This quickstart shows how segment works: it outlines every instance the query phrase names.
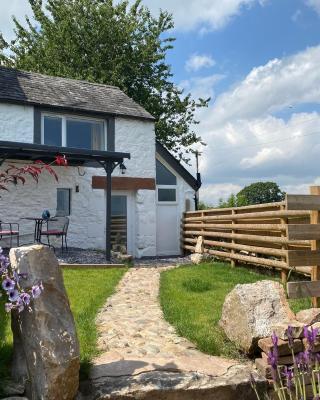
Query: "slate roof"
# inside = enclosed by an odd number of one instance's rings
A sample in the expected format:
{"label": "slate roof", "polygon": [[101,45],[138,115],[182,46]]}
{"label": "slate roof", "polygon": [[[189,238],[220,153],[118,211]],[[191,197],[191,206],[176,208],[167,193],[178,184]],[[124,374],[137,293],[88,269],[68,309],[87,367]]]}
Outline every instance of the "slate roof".
{"label": "slate roof", "polygon": [[61,108],[67,110],[121,116],[152,120],[154,119],[151,114],[135,102],[117,87],[106,85],[91,83],[86,81],[49,76],[37,73],[23,71],[4,67],[0,67],[0,102],[9,102],[43,106],[48,107]]}

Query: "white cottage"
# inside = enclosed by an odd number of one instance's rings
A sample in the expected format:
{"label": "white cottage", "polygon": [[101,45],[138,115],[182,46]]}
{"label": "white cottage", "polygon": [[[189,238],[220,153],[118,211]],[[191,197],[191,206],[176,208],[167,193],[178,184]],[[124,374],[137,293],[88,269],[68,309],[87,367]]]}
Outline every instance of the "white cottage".
{"label": "white cottage", "polygon": [[[13,159],[15,164],[28,162],[32,151],[39,158],[35,149],[50,149],[64,154],[72,151],[81,154],[104,154],[129,153],[131,158],[115,168],[112,175],[111,240],[124,242],[129,253],[137,257],[176,255],[180,254],[180,222],[183,211],[194,209],[194,199],[200,183],[155,139],[154,119],[150,114],[116,87],[38,74],[0,67],[0,146],[2,142],[2,168]],[[21,242],[26,241],[33,229],[32,222],[21,219],[27,216],[40,216],[45,208],[54,215],[58,212],[69,217],[68,245],[74,247],[104,249],[106,241],[106,204],[107,182],[105,169],[89,160],[66,167],[55,167],[59,178],[58,184],[49,176],[43,175],[38,184],[30,180],[25,186],[10,187],[10,193],[2,193],[0,220],[20,222]],[[9,150],[21,148],[26,144],[27,150],[19,155]]]}

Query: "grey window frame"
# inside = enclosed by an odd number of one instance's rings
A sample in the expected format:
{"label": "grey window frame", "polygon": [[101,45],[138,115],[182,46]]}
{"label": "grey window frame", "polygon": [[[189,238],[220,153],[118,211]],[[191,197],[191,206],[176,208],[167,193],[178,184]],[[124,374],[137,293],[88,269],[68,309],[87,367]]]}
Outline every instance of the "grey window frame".
{"label": "grey window frame", "polygon": [[[61,216],[70,216],[71,214],[72,195],[72,189],[68,188],[57,188],[56,195],[56,215]],[[68,204],[68,209],[66,213],[62,215],[60,215],[59,211],[63,211],[61,210],[63,209],[59,210],[58,207],[58,192],[61,191],[68,191],[69,195]]]}
{"label": "grey window frame", "polygon": [[88,116],[71,114],[65,113],[58,113],[45,111],[41,113],[41,144],[45,144],[44,141],[44,118],[47,117],[60,118],[62,122],[62,134],[61,132],[62,140],[61,147],[67,147],[67,120],[99,122],[103,124],[104,145],[104,149],[98,149],[103,151],[110,150],[108,147],[108,129],[109,125],[105,119]]}
{"label": "grey window frame", "polygon": [[[164,205],[177,205],[178,203],[178,177],[171,167],[167,165],[167,163],[157,157],[156,160],[161,163],[164,167],[176,177],[176,183],[175,185],[171,184],[169,185],[157,184],[156,187],[156,198],[157,204]],[[174,189],[175,191],[175,201],[163,201],[159,200],[159,189]]]}

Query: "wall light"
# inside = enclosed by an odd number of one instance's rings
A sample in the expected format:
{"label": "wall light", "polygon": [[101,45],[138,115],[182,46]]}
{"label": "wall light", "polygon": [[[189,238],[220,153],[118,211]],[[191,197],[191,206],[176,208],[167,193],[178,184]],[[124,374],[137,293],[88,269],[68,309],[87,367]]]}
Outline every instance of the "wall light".
{"label": "wall light", "polygon": [[121,163],[119,166],[120,170],[121,170],[121,174],[124,175],[126,173],[126,169],[127,169],[125,165],[123,164],[125,163]]}

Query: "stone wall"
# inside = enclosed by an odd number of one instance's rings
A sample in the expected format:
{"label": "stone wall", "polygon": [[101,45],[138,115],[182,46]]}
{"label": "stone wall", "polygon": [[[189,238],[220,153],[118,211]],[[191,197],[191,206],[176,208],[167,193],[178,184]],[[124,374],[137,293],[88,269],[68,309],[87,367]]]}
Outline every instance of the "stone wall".
{"label": "stone wall", "polygon": [[6,104],[0,103],[0,140],[24,142],[29,143],[33,143],[33,127],[34,111],[33,107],[29,106],[16,105],[12,104]]}

